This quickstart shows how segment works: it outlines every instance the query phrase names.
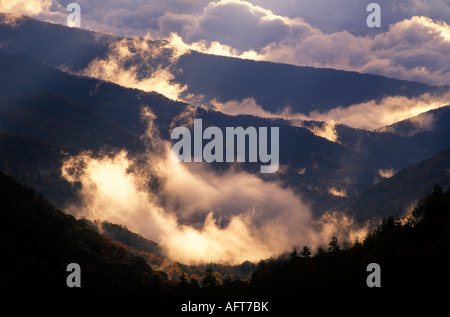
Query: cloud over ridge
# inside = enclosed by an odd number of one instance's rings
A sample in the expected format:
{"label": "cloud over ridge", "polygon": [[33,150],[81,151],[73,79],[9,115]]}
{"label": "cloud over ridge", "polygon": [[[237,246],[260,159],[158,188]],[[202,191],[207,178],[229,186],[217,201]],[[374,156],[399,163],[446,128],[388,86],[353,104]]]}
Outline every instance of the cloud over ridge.
{"label": "cloud over ridge", "polygon": [[[174,33],[189,47],[203,52],[305,66],[324,67],[381,75],[400,79],[413,80],[435,85],[450,84],[450,28],[448,24],[450,9],[448,2],[441,0],[431,2],[423,0],[407,1],[403,0],[395,1],[381,0],[383,27],[379,30],[371,30],[365,24],[367,13],[364,5],[350,0],[339,1],[321,0],[313,3],[300,1],[294,5],[283,1],[263,0],[243,1],[239,0],[197,1],[158,0],[150,2],[142,0],[122,1],[96,1],[78,0],[82,10],[83,24],[86,28],[119,35],[148,37],[154,39],[170,38]],[[67,1],[57,0],[14,0],[1,3],[0,11],[20,13],[59,23],[65,23]]]}
{"label": "cloud over ridge", "polygon": [[[332,235],[337,235],[341,241],[353,241],[357,236],[362,237],[368,229],[363,225],[358,225],[349,217],[339,213],[326,213],[320,218],[313,217],[309,207],[296,192],[274,181],[264,180],[255,175],[233,169],[219,173],[206,166],[183,164],[176,162],[172,159],[170,143],[158,137],[148,108],[144,113],[149,121],[149,130],[143,138],[151,138],[153,144],[158,143],[159,151],[133,155],[123,150],[113,153],[83,153],[65,160],[62,169],[62,176],[71,183],[77,182],[81,184],[81,203],[68,205],[66,210],[78,217],[85,217],[92,220],[103,220],[127,226],[131,230],[157,242],[162,246],[171,260],[187,263],[208,263],[212,261],[219,263],[239,264],[247,260],[255,262],[290,250],[293,246],[306,244],[312,247],[327,244]],[[149,186],[156,179],[159,186],[151,191]]]}

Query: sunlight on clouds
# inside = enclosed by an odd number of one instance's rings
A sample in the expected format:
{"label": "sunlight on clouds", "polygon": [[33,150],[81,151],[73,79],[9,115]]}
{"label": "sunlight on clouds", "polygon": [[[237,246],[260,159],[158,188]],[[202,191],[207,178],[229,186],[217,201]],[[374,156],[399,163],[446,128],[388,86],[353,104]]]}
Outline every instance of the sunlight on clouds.
{"label": "sunlight on clouds", "polygon": [[316,120],[327,121],[332,120],[338,123],[342,123],[351,127],[372,130],[390,125],[403,120],[415,117],[425,112],[436,109],[450,104],[450,91],[444,94],[434,96],[427,93],[412,99],[402,96],[391,96],[383,98],[381,101],[370,100],[370,101],[352,105],[345,108],[339,107],[323,113],[314,111],[309,114],[309,118]]}
{"label": "sunlight on clouds", "polygon": [[343,189],[340,190],[334,187],[330,188],[329,187],[328,191],[331,195],[341,197],[347,197],[347,194],[345,190]]}
{"label": "sunlight on clouds", "polygon": [[390,178],[397,172],[393,169],[380,169],[378,172],[379,175],[384,178]]}
{"label": "sunlight on clouds", "polygon": [[[96,155],[86,152],[68,159],[63,163],[62,174],[70,183],[80,182],[82,203],[67,206],[68,211],[78,217],[85,217],[92,220],[103,220],[127,226],[131,230],[159,243],[171,260],[190,264],[211,262],[237,264],[247,260],[256,261],[290,250],[294,245],[308,245],[312,247],[328,242],[332,234],[339,234],[342,241],[347,241],[354,233],[365,229],[338,213],[325,215],[317,220],[313,217],[309,208],[294,191],[275,182],[264,181],[255,175],[231,170],[218,174],[206,165],[182,164],[172,160],[170,143],[157,138],[153,124],[149,121],[149,131],[143,136],[158,142],[164,150],[160,153],[151,152],[131,157],[125,150],[112,155]],[[161,185],[157,192],[150,191],[148,184],[156,178]],[[147,120],[152,121],[155,117],[147,114]]]}
{"label": "sunlight on clouds", "polygon": [[[168,45],[177,45],[176,53],[185,54],[187,49],[211,54],[291,64],[301,66],[323,67],[374,74],[408,80],[413,80],[435,85],[450,84],[450,32],[450,27],[445,19],[449,6],[440,1],[432,2],[414,1],[414,6],[407,2],[393,4],[386,1],[381,6],[387,8],[383,14],[389,21],[379,34],[366,35],[366,26],[356,27],[353,15],[361,11],[362,17],[367,13],[361,4],[350,4],[351,0],[347,0],[342,10],[334,16],[328,16],[333,10],[329,3],[313,4],[297,4],[294,9],[291,4],[267,1],[244,1],[232,0],[187,2],[183,4],[176,0],[147,3],[136,1],[115,3],[111,2],[80,0],[85,28],[121,35],[143,36],[150,34],[153,39],[168,39]],[[65,24],[66,8],[57,1],[47,0],[2,0],[0,4],[0,11],[23,14]],[[173,84],[164,73],[165,84],[157,88],[174,98],[184,87],[168,87]],[[148,89],[158,79],[140,84],[140,77],[132,74],[122,74],[129,78],[132,86]],[[107,80],[125,81],[113,76]],[[313,11],[321,7],[326,7],[326,11]],[[337,17],[346,19],[346,23],[339,22]],[[315,23],[319,18],[325,22]],[[269,10],[279,7],[283,10]],[[351,28],[343,28],[349,24]]]}
{"label": "sunlight on clouds", "polygon": [[181,36],[176,33],[171,33],[167,39],[168,43],[165,47],[173,49],[174,62],[179,57],[192,51],[200,52],[206,54],[229,57],[237,57],[248,59],[257,59],[257,54],[253,51],[246,51],[241,53],[236,49],[228,45],[222,44],[218,41],[209,42],[205,40],[200,40],[189,44],[184,42]]}
{"label": "sunlight on clouds", "polygon": [[16,13],[21,14],[28,15],[32,16],[40,14],[42,12],[47,12],[52,4],[52,0],[2,0],[0,3],[0,12]]}
{"label": "sunlight on clouds", "polygon": [[[205,263],[210,261],[221,262],[240,263],[246,260],[255,261],[269,257],[290,246],[281,244],[287,240],[287,232],[280,230],[276,236],[266,234],[270,228],[268,223],[255,230],[252,226],[253,216],[244,212],[230,217],[230,221],[225,227],[221,227],[217,224],[212,212],[208,212],[203,224],[198,228],[179,223],[174,213],[167,211],[161,206],[156,203],[157,197],[141,188],[142,182],[138,174],[130,173],[129,168],[131,163],[126,157],[126,153],[122,152],[112,157],[93,158],[85,154],[66,161],[63,168],[63,174],[69,180],[81,182],[82,186],[83,206],[68,206],[69,211],[79,217],[83,216],[93,220],[104,220],[125,225],[131,230],[137,232],[150,239],[157,241],[166,251],[168,256],[172,259],[186,263]],[[171,182],[166,189],[179,198],[182,205],[192,211],[200,209],[204,205],[227,204],[220,199],[225,199],[225,194],[216,193],[215,197],[208,197],[209,193],[220,190],[211,187],[209,183],[198,183],[198,177],[187,172],[180,175],[176,174],[176,180],[183,180],[192,186],[193,182],[200,186],[186,195],[182,192],[187,187],[174,188],[175,184]],[[84,165],[82,172],[76,177],[69,172],[77,168],[78,164]],[[247,192],[240,197],[226,196],[228,200],[239,199],[251,199]],[[251,175],[235,175],[240,181]],[[197,191],[195,197],[189,195]],[[230,181],[223,177],[222,182]],[[275,220],[278,215],[273,215]]]}
{"label": "sunlight on clouds", "polygon": [[[441,85],[450,83],[450,70],[447,66],[450,62],[450,28],[448,24],[417,15],[392,24],[388,30],[372,37],[354,35],[347,31],[325,33],[309,25],[300,18],[289,18],[278,16],[267,10],[260,16],[254,16],[250,6],[237,6],[223,1],[214,7],[214,11],[223,10],[225,17],[216,14],[211,17],[205,16],[209,11],[205,11],[203,16],[192,16],[194,26],[186,34],[180,33],[181,40],[193,50],[205,53],[249,59],[323,68],[330,68],[367,73],[408,80],[414,80],[430,84]],[[233,28],[227,31],[237,36],[229,38],[224,30],[212,30],[202,27],[201,20],[224,19],[231,9],[244,16],[251,16],[245,24],[248,34],[255,34],[258,41],[246,38]],[[236,21],[236,25],[244,22]]]}
{"label": "sunlight on clouds", "polygon": [[[241,101],[232,100],[224,103],[213,101],[213,105],[216,110],[229,115],[251,115],[266,118],[282,118],[290,121],[292,125],[307,128],[316,135],[323,137],[333,142],[339,142],[335,127],[336,124],[344,124],[350,127],[382,132],[395,132],[389,126],[400,121],[408,119],[416,127],[415,131],[410,132],[410,135],[420,131],[432,130],[434,121],[434,117],[430,114],[425,114],[425,112],[443,107],[450,104],[450,91],[439,94],[433,94],[426,93],[415,98],[409,98],[402,96],[389,96],[377,101],[373,100],[345,107],[338,107],[325,112],[313,111],[308,114],[294,113],[287,107],[277,113],[273,113],[264,109],[252,98],[247,98]],[[324,123],[322,124],[310,124],[306,125],[302,122],[311,120]]]}
{"label": "sunlight on clouds", "polygon": [[309,128],[311,132],[312,132],[316,135],[327,139],[332,142],[336,142],[339,143],[337,133],[335,128],[335,124],[334,120],[330,120],[325,122],[320,126],[315,125],[311,128]]}
{"label": "sunlight on clouds", "polygon": [[[186,90],[187,86],[183,86],[172,82],[174,76],[171,71],[170,66],[155,65],[152,70],[151,62],[164,53],[164,48],[157,45],[151,45],[147,38],[142,39],[136,38],[131,39],[125,38],[112,44],[107,57],[103,59],[99,58],[94,60],[84,69],[80,73],[81,75],[93,77],[112,82],[125,87],[138,89],[149,92],[154,91],[164,95],[170,99],[177,100],[180,98],[180,94]],[[170,42],[169,49],[176,54],[184,54],[179,52],[181,48],[177,42]],[[140,67],[143,67],[150,71],[144,76],[138,72]],[[181,55],[171,55],[172,62]]]}

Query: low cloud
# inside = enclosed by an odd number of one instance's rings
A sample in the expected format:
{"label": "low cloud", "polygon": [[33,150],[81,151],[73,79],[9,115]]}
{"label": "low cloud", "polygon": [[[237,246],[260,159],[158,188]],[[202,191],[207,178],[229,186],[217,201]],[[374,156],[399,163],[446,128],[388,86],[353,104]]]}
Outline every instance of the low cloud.
{"label": "low cloud", "polygon": [[[418,81],[435,85],[450,84],[450,42],[450,26],[446,23],[450,7],[444,0],[429,1],[421,0],[408,1],[404,0],[395,1],[381,0],[383,28],[374,31],[366,26],[366,4],[347,0],[337,3],[327,0],[323,0],[312,3],[306,2],[293,5],[284,1],[260,0],[242,1],[238,0],[200,1],[159,0],[149,2],[144,0],[120,1],[97,1],[79,0],[82,12],[82,24],[84,28],[125,36],[147,36],[153,39],[169,38],[174,32],[188,47],[202,52],[305,66],[324,67],[375,74],[396,78]],[[24,14],[58,23],[65,24],[67,0],[12,0],[0,2],[0,11]]]}
{"label": "low cloud", "polygon": [[[406,136],[410,136],[419,132],[432,130],[435,119],[433,115],[426,112],[446,106],[450,104],[450,92],[446,92],[435,94],[426,93],[415,98],[410,98],[403,96],[390,96],[377,100],[372,100],[365,102],[356,104],[346,107],[338,107],[325,112],[313,111],[308,114],[297,113],[293,112],[291,108],[287,107],[281,111],[273,113],[264,109],[252,98],[248,98],[241,101],[232,100],[224,103],[214,101],[213,105],[216,110],[229,115],[252,115],[265,118],[281,118],[290,121],[292,125],[304,127],[308,129],[315,134],[334,142],[339,142],[335,127],[336,124],[343,124],[355,128],[364,129],[372,131],[399,133]],[[405,132],[396,131],[391,125],[403,120],[410,120],[412,128]],[[314,123],[305,124],[305,121],[312,121],[318,121]]]}
{"label": "low cloud", "polygon": [[346,193],[345,189],[338,189],[334,187],[330,188],[329,187],[328,191],[331,195],[339,197],[347,197],[347,193]]}
{"label": "low cloud", "polygon": [[397,172],[393,169],[380,169],[378,172],[379,176],[381,176],[383,178],[390,178]]}
{"label": "low cloud", "polygon": [[274,181],[263,180],[255,175],[232,169],[220,173],[213,170],[206,164],[178,163],[172,160],[170,144],[159,139],[151,130],[144,137],[151,137],[153,143],[159,142],[159,151],[133,156],[123,150],[112,154],[84,153],[66,160],[62,169],[63,175],[68,181],[81,183],[82,204],[67,206],[67,210],[78,217],[84,217],[94,220],[104,220],[124,225],[161,245],[170,259],[187,263],[204,263],[211,262],[237,264],[246,260],[255,261],[279,254],[297,245],[308,245],[312,247],[328,243],[333,234],[338,235],[341,241],[352,241],[356,234],[363,236],[366,227],[357,225],[349,218],[339,214],[326,214],[316,220],[312,215],[308,205],[304,203],[298,194]]}
{"label": "low cloud", "polygon": [[153,42],[146,38],[136,38],[124,38],[111,44],[106,57],[93,60],[87,67],[79,72],[80,75],[88,76],[112,82],[120,85],[126,87],[138,89],[149,92],[154,91],[162,94],[171,99],[176,100],[180,99],[180,96],[188,87],[172,82],[174,75],[170,64],[164,65],[159,63],[155,64],[155,60],[161,58],[166,54],[170,55],[169,59],[172,63],[181,55],[185,53],[175,40],[161,46],[158,42]]}
{"label": "low cloud", "polygon": [[410,118],[406,120],[400,125],[396,124],[387,126],[376,130],[379,132],[388,132],[402,136],[409,137],[421,132],[429,131],[433,131],[435,122],[437,118],[434,113],[429,112],[423,113],[417,116]]}
{"label": "low cloud", "polygon": [[332,120],[325,122],[319,122],[304,124],[304,120],[310,120],[309,116],[299,113],[292,113],[291,109],[287,107],[281,111],[274,113],[265,110],[256,102],[254,98],[247,98],[240,101],[233,100],[222,103],[215,101],[212,102],[214,109],[223,113],[234,116],[237,115],[250,115],[265,118],[281,118],[290,121],[293,126],[304,127],[306,128],[316,135],[327,139],[333,142],[338,142],[337,135],[335,128],[335,124]]}
{"label": "low cloud", "polygon": [[[445,93],[435,95],[426,93],[416,98],[409,98],[402,96],[392,96],[386,97],[378,101],[374,100],[352,105],[346,108],[340,107],[321,113],[317,111],[311,112],[308,116],[311,120],[331,121],[347,125],[351,127],[372,130],[378,129],[406,119],[413,118],[421,114],[450,104],[450,92]],[[433,119],[423,117],[422,120],[418,118],[411,120],[416,120],[418,127],[432,129]]]}
{"label": "low cloud", "polygon": [[52,0],[4,0],[0,2],[0,12],[4,12],[20,14],[32,16],[38,15],[44,12],[48,12],[52,4]]}

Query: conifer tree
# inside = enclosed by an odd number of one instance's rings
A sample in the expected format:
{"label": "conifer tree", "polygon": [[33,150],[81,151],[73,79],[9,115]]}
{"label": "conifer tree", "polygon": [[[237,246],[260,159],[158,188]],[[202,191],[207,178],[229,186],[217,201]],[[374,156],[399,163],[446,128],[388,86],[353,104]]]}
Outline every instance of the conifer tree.
{"label": "conifer tree", "polygon": [[311,250],[305,245],[303,248],[302,252],[299,254],[302,256],[306,259],[310,258],[311,254]]}

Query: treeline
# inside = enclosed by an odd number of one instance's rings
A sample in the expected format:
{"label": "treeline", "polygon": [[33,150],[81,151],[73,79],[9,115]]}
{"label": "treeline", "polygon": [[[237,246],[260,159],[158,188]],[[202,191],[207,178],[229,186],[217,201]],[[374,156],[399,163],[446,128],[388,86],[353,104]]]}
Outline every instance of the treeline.
{"label": "treeline", "polygon": [[[270,259],[259,262],[249,281],[226,279],[221,284],[215,276],[211,268],[201,281],[187,280],[183,277],[178,284],[179,291],[188,290],[185,294],[207,296],[273,296],[324,295],[355,295],[405,292],[419,294],[434,292],[446,293],[450,291],[450,190],[444,193],[440,185],[435,185],[434,190],[419,201],[408,218],[402,221],[392,217],[385,219],[361,241],[356,241],[351,247],[341,247],[336,237],[332,237],[328,246],[312,250],[307,246],[282,255],[275,259]],[[367,269],[370,263],[377,263],[380,267],[380,288],[369,287],[366,280],[372,271]]]}
{"label": "treeline", "polygon": [[[21,185],[8,176],[0,172],[0,212],[2,227],[0,234],[0,246],[2,253],[0,264],[0,289],[1,293],[77,295],[119,295],[173,297],[216,296],[256,296],[260,297],[312,295],[359,295],[379,292],[412,292],[418,294],[436,292],[445,293],[450,290],[450,191],[444,192],[438,185],[416,205],[409,218],[403,221],[390,217],[384,220],[361,241],[357,241],[351,246],[342,246],[336,237],[332,237],[328,246],[312,250],[308,245],[275,258],[261,261],[257,264],[247,263],[230,268],[212,264],[194,267],[179,264],[175,267],[178,279],[170,279],[166,273],[153,270],[146,260],[123,244],[112,240],[92,229],[84,222],[53,208],[46,200],[32,189]],[[66,283],[68,273],[66,269],[69,263],[78,263],[82,269],[81,288],[69,288]],[[366,281],[370,273],[366,269],[370,263],[377,263],[381,269],[381,288],[369,288]],[[123,228],[109,227],[126,239],[134,239]]]}
{"label": "treeline", "polygon": [[[0,213],[2,228],[0,232],[0,248],[2,255],[0,262],[0,290],[1,294],[40,295],[46,294],[59,295],[104,295],[113,296],[126,295],[163,296],[172,293],[173,285],[165,273],[153,271],[144,259],[133,255],[127,247],[100,234],[72,216],[57,210],[32,189],[15,182],[11,177],[0,172]],[[81,268],[81,288],[69,288],[66,282],[69,273],[66,266],[71,263],[77,263]]]}

